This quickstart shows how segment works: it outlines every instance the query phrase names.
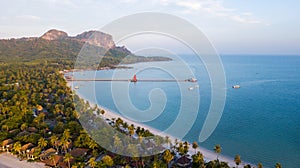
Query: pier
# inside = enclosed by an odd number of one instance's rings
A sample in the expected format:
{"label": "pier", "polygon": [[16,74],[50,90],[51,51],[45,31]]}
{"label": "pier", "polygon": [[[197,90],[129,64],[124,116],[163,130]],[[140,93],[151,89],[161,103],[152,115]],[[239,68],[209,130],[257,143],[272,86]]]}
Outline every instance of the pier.
{"label": "pier", "polygon": [[134,81],[131,79],[68,79],[66,80],[71,82],[76,81],[89,81],[110,82],[108,81],[117,82],[189,82],[188,80],[184,80],[168,79],[140,79],[136,81]]}
{"label": "pier", "polygon": [[105,78],[100,79],[94,78],[96,79],[76,79],[70,76],[66,77],[66,80],[71,82],[76,81],[88,81],[111,82],[135,82],[133,83],[138,82],[197,82],[197,79],[193,78],[187,79],[178,79],[180,80],[174,79],[137,79],[136,75],[134,75],[132,79],[121,79]]}

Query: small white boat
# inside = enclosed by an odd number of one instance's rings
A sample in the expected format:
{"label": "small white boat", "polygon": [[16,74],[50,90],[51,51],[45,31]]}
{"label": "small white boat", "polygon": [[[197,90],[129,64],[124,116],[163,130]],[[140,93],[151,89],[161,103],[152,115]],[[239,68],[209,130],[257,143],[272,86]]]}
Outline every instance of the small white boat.
{"label": "small white boat", "polygon": [[191,78],[186,81],[190,82],[197,82],[197,79],[195,78]]}
{"label": "small white boat", "polygon": [[242,86],[238,85],[233,85],[232,88],[237,89],[238,89]]}
{"label": "small white boat", "polygon": [[78,89],[79,89],[79,86],[76,86],[73,88]]}
{"label": "small white boat", "polygon": [[193,87],[189,87],[188,90],[193,90],[194,88]]}

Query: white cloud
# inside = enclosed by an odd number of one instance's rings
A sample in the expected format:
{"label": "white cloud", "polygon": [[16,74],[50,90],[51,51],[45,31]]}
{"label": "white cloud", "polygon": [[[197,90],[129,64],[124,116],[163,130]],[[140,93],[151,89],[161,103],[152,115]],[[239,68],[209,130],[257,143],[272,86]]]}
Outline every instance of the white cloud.
{"label": "white cloud", "polygon": [[178,6],[184,7],[191,10],[199,10],[202,6],[202,4],[198,2],[186,1],[178,1],[174,3]]}
{"label": "white cloud", "polygon": [[180,8],[180,13],[188,14],[203,11],[219,17],[225,17],[236,22],[242,23],[253,24],[264,24],[263,21],[259,20],[260,19],[253,18],[253,14],[250,12],[238,13],[238,9],[229,8],[225,7],[223,3],[223,1],[217,0],[165,0],[158,0],[159,3],[165,5],[174,5]]}
{"label": "white cloud", "polygon": [[73,2],[75,1],[67,0],[48,0],[48,2],[56,5],[62,5],[67,6],[73,8],[78,8],[78,6]]}
{"label": "white cloud", "polygon": [[254,24],[263,23],[261,21],[253,19],[245,18],[238,15],[235,15],[231,16],[232,19],[238,22],[245,23],[250,23]]}
{"label": "white cloud", "polygon": [[244,12],[243,15],[248,16],[252,16],[254,14],[250,12]]}
{"label": "white cloud", "polygon": [[138,1],[136,0],[121,0],[122,3],[136,3]]}
{"label": "white cloud", "polygon": [[41,18],[37,16],[31,15],[19,15],[15,17],[22,19],[35,20],[40,20]]}

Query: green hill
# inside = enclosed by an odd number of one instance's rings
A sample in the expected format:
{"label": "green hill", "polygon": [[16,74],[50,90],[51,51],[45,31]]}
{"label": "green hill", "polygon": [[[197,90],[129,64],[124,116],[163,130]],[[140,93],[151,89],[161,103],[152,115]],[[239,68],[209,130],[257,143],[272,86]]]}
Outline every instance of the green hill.
{"label": "green hill", "polygon": [[[0,64],[19,63],[33,64],[43,62],[63,64],[68,68],[73,68],[76,60],[83,46],[85,50],[83,57],[87,57],[85,58],[80,57],[80,64],[78,64],[81,68],[102,67],[106,66],[113,67],[117,66],[120,62],[129,64],[130,63],[153,61],[166,61],[171,59],[163,57],[148,57],[136,56],[123,46],[124,47],[115,46],[112,36],[98,31],[91,31],[83,33],[73,37],[68,36],[67,33],[56,30],[50,30],[40,37],[36,37],[15,39],[4,39],[0,40]],[[93,56],[91,58],[87,55]],[[102,59],[100,64],[100,58]]]}

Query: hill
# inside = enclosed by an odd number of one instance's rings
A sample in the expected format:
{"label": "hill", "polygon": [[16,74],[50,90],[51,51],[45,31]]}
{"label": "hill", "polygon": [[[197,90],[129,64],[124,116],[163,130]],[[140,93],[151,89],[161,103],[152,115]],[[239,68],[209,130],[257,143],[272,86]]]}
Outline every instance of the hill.
{"label": "hill", "polygon": [[[70,68],[74,67],[74,63],[79,53],[84,45],[88,52],[85,52],[85,55],[93,55],[92,59],[89,57],[81,62],[80,66],[83,68],[88,68],[92,66],[102,67],[107,66],[113,67],[117,65],[122,61],[127,64],[131,63],[153,61],[166,61],[171,59],[163,57],[147,57],[137,56],[133,54],[124,46],[116,46],[111,35],[97,31],[92,31],[84,32],[75,36],[70,36],[65,32],[53,29],[43,34],[41,37],[36,37],[13,39],[0,39],[0,64],[17,63],[24,63],[31,64],[43,62],[57,63],[66,65],[66,68]],[[100,64],[100,58],[102,59]]]}

